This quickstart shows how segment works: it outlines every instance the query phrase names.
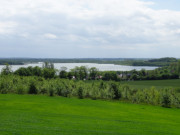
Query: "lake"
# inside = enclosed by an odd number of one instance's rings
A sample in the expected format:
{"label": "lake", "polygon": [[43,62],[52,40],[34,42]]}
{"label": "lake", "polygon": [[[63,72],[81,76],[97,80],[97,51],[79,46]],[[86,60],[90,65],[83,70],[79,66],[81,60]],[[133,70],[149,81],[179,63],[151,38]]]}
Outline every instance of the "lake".
{"label": "lake", "polygon": [[[73,68],[77,66],[79,67],[80,66],[85,66],[89,68],[94,67],[95,67],[101,71],[129,71],[134,69],[139,71],[139,70],[143,69],[148,70],[152,70],[157,68],[157,67],[141,66],[128,66],[120,65],[108,64],[104,64],[88,63],[54,63],[54,67],[57,69],[60,69],[62,67],[67,67],[67,71],[68,71]],[[41,62],[37,63],[22,65],[12,65],[11,67],[13,71],[14,71],[21,67],[26,67],[31,66],[33,67],[37,66],[42,67],[43,63]],[[4,66],[5,65],[0,65],[0,72]]]}

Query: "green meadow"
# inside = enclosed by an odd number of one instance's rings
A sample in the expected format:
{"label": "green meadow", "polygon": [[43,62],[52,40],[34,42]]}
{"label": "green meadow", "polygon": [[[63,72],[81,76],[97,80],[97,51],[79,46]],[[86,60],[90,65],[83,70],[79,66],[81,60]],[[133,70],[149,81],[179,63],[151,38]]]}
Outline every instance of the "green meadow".
{"label": "green meadow", "polygon": [[157,88],[165,88],[169,87],[169,88],[171,87],[176,88],[180,88],[180,79],[174,79],[172,80],[153,80],[137,81],[126,81],[121,83],[123,84],[127,84],[131,86],[133,88],[151,88],[153,86]]}
{"label": "green meadow", "polygon": [[85,99],[70,98],[58,97],[53,97],[38,95],[26,95],[4,94],[0,94],[0,134],[3,135],[102,135],[108,134],[117,135],[179,135],[180,131],[180,109],[170,108],[165,108],[157,106],[132,104],[130,103],[125,103],[121,101],[109,101]]}

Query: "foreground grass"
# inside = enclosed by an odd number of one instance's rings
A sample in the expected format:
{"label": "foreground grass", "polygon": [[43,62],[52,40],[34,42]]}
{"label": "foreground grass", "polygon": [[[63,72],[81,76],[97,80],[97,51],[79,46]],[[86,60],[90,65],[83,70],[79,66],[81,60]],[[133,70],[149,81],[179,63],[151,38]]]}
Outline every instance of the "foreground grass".
{"label": "foreground grass", "polygon": [[3,135],[56,135],[99,135],[103,134],[122,135],[179,135],[180,131],[180,109],[167,108],[157,107],[159,106],[140,105],[118,102],[96,100],[84,99],[67,98],[59,97],[51,97],[36,95],[38,96],[30,95],[9,95],[11,94],[4,95],[0,94],[0,134]]}
{"label": "foreground grass", "polygon": [[180,79],[174,79],[172,80],[154,80],[138,81],[130,81],[122,82],[123,84],[127,84],[134,88],[149,88],[153,86],[157,88],[161,88],[170,87],[178,88],[179,87],[180,89]]}

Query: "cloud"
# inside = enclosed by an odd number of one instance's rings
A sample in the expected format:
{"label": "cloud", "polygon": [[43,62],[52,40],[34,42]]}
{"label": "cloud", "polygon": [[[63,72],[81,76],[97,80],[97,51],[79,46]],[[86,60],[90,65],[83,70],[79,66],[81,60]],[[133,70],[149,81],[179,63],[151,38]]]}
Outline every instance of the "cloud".
{"label": "cloud", "polygon": [[[30,48],[36,46],[42,49],[42,47],[51,48],[53,43],[54,48],[61,50],[61,49],[68,50],[69,47],[82,50],[92,48],[103,51],[105,52],[101,54],[105,54],[106,50],[111,50],[111,57],[115,53],[112,51],[117,50],[127,52],[131,52],[132,57],[142,53],[138,53],[144,51],[142,57],[146,57],[145,52],[152,51],[155,49],[165,48],[168,50],[169,46],[176,48],[179,48],[180,38],[180,11],[164,10],[157,10],[150,8],[156,3],[150,2],[146,2],[139,0],[18,0],[7,0],[5,1],[1,0],[0,11],[0,35],[8,35],[6,40],[13,38],[14,47],[24,44]],[[119,57],[128,57],[125,52],[123,55],[119,54]],[[91,51],[87,52],[91,58]],[[7,41],[7,45],[12,46]],[[118,52],[114,55],[114,56],[118,56]],[[98,51],[97,55],[101,56]],[[58,56],[59,52],[55,55]],[[52,51],[52,57],[54,54]]]}
{"label": "cloud", "polygon": [[15,32],[15,28],[17,27],[17,23],[9,21],[5,21],[7,22],[0,22],[0,34],[10,34],[14,32]]}
{"label": "cloud", "polygon": [[48,39],[57,39],[57,36],[53,34],[49,33],[45,34],[43,36]]}

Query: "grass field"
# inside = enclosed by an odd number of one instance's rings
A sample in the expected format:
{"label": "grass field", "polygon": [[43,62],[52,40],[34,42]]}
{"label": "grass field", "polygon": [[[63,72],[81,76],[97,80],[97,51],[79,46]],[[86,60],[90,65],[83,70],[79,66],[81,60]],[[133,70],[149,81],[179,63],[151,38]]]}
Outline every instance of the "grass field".
{"label": "grass field", "polygon": [[131,87],[136,88],[149,88],[153,86],[157,88],[161,88],[170,87],[180,88],[180,79],[176,79],[172,80],[155,80],[139,81],[131,81],[121,82],[124,84],[129,84]]}
{"label": "grass field", "polygon": [[180,131],[180,109],[170,108],[164,108],[156,106],[144,105],[139,105],[127,103],[112,101],[93,100],[87,99],[66,98],[60,97],[52,97],[37,95],[9,95],[11,94],[4,95],[0,94],[0,135],[102,135],[110,135],[108,134],[117,135],[179,135]]}

